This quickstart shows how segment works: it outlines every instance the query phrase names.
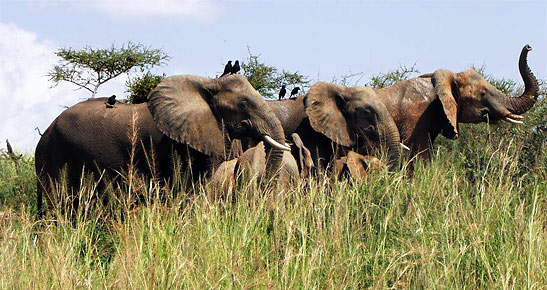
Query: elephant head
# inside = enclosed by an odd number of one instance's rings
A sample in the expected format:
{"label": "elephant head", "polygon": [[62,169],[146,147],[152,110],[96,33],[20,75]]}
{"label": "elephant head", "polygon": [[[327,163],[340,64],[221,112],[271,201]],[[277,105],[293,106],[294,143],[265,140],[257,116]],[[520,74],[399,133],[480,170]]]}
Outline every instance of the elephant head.
{"label": "elephant head", "polygon": [[[267,156],[265,150],[264,142],[260,142],[255,146],[247,150],[241,154],[235,167],[235,172],[234,176],[238,176],[242,174],[246,175],[248,177],[257,177],[261,179],[264,177],[264,173],[266,169],[264,165],[267,159]],[[278,185],[284,186],[295,182],[299,176],[298,167],[295,159],[290,152],[284,152],[280,168],[278,174]]]}
{"label": "elephant head", "polygon": [[[256,178],[260,180],[267,176],[266,171],[267,156],[264,142],[259,142],[256,146],[249,148],[238,157],[228,161],[223,162],[214,172],[210,179],[212,186],[219,189],[223,192],[228,192],[236,183],[237,178],[244,176],[248,178]],[[285,186],[289,185],[297,180],[299,176],[297,162],[290,152],[284,152],[281,164],[277,173],[278,179],[276,180],[278,186]]]}
{"label": "elephant head", "polygon": [[232,75],[217,79],[187,75],[179,75],[166,78],[159,83],[149,96],[148,107],[158,128],[161,132],[177,142],[186,144],[192,148],[210,156],[226,159],[230,152],[231,139],[248,137],[265,141],[268,145],[270,156],[267,165],[267,173],[276,172],[280,165],[284,151],[291,150],[284,143],[284,134],[281,124],[259,93],[252,86],[243,75]]}
{"label": "elephant head", "polygon": [[362,87],[346,87],[329,83],[319,82],[311,87],[304,100],[305,109],[313,129],[323,134],[336,143],[340,145],[354,149],[359,153],[372,146],[385,145],[389,153],[389,163],[394,164],[400,153],[400,136],[396,125],[385,106],[376,95],[373,89]]}
{"label": "elephant head", "polygon": [[522,50],[519,60],[519,70],[525,84],[525,89],[521,96],[517,97],[509,97],[498,90],[476,71],[471,69],[457,74],[447,70],[437,70],[431,75],[426,75],[431,77],[437,95],[441,102],[449,124],[448,128],[443,129],[443,135],[450,138],[454,138],[458,136],[457,122],[461,122],[466,123],[495,122],[502,120],[513,123],[523,123],[519,120],[524,119],[521,115],[533,106],[538,96],[538,86],[537,81],[530,69],[527,63],[527,55],[531,48],[528,44]]}

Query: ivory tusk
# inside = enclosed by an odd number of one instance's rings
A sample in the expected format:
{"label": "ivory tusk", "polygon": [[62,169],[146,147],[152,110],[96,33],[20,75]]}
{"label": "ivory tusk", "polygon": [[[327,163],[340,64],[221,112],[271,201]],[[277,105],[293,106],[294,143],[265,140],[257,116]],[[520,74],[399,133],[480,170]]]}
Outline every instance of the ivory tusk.
{"label": "ivory tusk", "polygon": [[265,142],[266,142],[273,147],[277,149],[287,151],[291,151],[290,147],[279,143],[269,136],[267,135],[263,135],[263,138]]}
{"label": "ivory tusk", "polygon": [[411,151],[410,150],[410,148],[402,143],[400,143],[400,146],[405,150]]}
{"label": "ivory tusk", "polygon": [[523,124],[523,122],[521,121],[515,120],[508,117],[505,117],[504,120],[510,122],[510,123],[519,124]]}

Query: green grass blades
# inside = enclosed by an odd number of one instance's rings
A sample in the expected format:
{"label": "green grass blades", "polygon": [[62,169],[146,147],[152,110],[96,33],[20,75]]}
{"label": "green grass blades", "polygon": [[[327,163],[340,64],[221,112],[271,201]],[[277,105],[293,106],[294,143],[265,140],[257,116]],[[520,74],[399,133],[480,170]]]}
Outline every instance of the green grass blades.
{"label": "green grass blades", "polygon": [[334,180],[324,175],[290,188],[263,188],[251,182],[242,182],[227,196],[222,196],[209,185],[179,186],[168,188],[133,177],[126,178],[123,185],[107,188],[108,204],[102,206],[93,182],[86,182],[79,194],[82,204],[76,217],[66,215],[68,204],[61,203],[40,221],[35,220],[35,177],[32,158],[26,156],[17,170],[9,159],[1,159],[0,188],[0,288],[18,289],[41,288],[69,289],[82,288],[146,289],[151,288],[280,288],[284,289],[307,288],[484,288],[540,289],[547,287],[547,195],[547,147],[541,143],[531,162],[524,148],[509,139],[498,141],[477,141],[468,135],[466,141],[454,141],[452,146],[435,146],[430,163],[417,162],[412,176],[401,172],[373,172],[367,180]]}

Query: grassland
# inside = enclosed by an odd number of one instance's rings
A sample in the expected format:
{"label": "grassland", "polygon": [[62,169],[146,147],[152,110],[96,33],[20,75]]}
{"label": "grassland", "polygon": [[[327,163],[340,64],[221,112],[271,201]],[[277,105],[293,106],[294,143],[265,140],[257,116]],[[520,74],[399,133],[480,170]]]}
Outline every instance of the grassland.
{"label": "grassland", "polygon": [[[439,140],[430,163],[418,163],[412,176],[403,172],[375,172],[365,181],[348,180],[334,181],[325,174],[291,188],[276,190],[262,188],[251,182],[243,182],[228,196],[221,196],[207,185],[196,185],[192,191],[165,188],[136,178],[128,178],[123,188],[109,191],[111,197],[108,206],[84,202],[75,223],[64,214],[66,205],[61,204],[43,220],[36,221],[33,157],[24,157],[17,166],[7,158],[0,159],[0,287],[12,289],[48,288],[63,289],[86,288],[113,288],[128,289],[151,288],[279,288],[284,289],[307,288],[491,288],[539,289],[547,287],[547,150],[545,140],[521,142],[511,131],[481,127],[478,136],[475,127],[462,127],[462,137],[455,141]],[[96,193],[91,182],[80,193],[82,200],[90,200]]]}

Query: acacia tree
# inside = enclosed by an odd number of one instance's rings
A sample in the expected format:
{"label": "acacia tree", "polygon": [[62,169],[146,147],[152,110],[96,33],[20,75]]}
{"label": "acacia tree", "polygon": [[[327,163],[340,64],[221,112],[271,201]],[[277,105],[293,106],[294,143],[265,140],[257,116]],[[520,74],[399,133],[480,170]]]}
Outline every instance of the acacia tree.
{"label": "acacia tree", "polygon": [[107,49],[98,49],[87,46],[80,50],[69,48],[59,48],[55,54],[61,58],[59,64],[55,65],[52,70],[47,73],[48,79],[54,83],[53,87],[57,85],[62,81],[73,83],[80,89],[85,89],[91,93],[91,98],[95,97],[100,86],[112,79],[124,73],[128,73],[134,70],[140,71],[142,73],[147,72],[153,67],[163,65],[170,57],[160,49],[155,49],[131,42],[129,42],[119,47],[113,45]]}

